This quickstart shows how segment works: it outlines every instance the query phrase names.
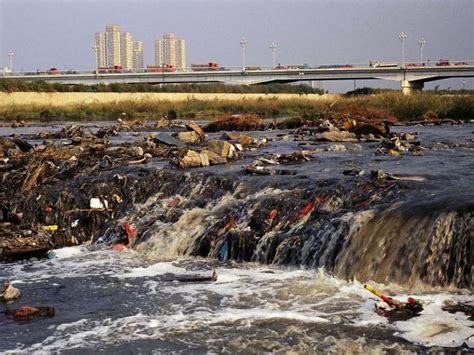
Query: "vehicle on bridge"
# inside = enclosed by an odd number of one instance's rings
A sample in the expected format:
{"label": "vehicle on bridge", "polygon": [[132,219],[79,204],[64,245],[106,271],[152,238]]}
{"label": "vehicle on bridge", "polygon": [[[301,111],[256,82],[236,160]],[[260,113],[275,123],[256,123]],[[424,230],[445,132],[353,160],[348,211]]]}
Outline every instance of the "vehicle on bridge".
{"label": "vehicle on bridge", "polygon": [[114,65],[114,66],[103,67],[99,66],[97,69],[99,73],[121,73],[125,72],[125,71],[122,66],[118,65]]}
{"label": "vehicle on bridge", "polygon": [[163,64],[159,65],[147,65],[146,72],[175,72],[176,70],[176,69],[173,65],[169,64]]}
{"label": "vehicle on bridge", "polygon": [[279,64],[277,66],[272,69],[277,70],[287,70],[288,68],[287,66],[283,66]]}
{"label": "vehicle on bridge", "polygon": [[406,67],[420,67],[425,66],[425,63],[410,63],[406,64]]}
{"label": "vehicle on bridge", "polygon": [[449,60],[445,59],[440,59],[436,64],[436,66],[451,66],[456,64],[450,62]]}
{"label": "vehicle on bridge", "polygon": [[373,62],[371,62],[369,63],[369,67],[376,68],[395,68],[399,66],[399,64],[397,63],[385,63],[377,61]]}
{"label": "vehicle on bridge", "polygon": [[60,73],[59,69],[54,67],[52,67],[45,72],[49,75],[59,75]]}
{"label": "vehicle on bridge", "polygon": [[210,62],[206,64],[191,64],[191,70],[194,71],[216,71],[220,70],[220,67],[218,63]]}
{"label": "vehicle on bridge", "polygon": [[353,66],[349,64],[336,64],[332,65],[322,65],[317,68],[318,69],[338,69],[353,68]]}
{"label": "vehicle on bridge", "polygon": [[253,71],[262,70],[262,68],[258,66],[247,66],[246,65],[245,70],[249,71]]}

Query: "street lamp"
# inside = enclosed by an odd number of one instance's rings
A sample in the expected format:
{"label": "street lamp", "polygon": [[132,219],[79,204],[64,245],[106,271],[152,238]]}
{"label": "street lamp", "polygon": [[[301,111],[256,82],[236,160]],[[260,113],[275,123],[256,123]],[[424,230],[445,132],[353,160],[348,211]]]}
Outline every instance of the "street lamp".
{"label": "street lamp", "polygon": [[407,38],[407,34],[406,34],[403,32],[401,32],[398,36],[402,43],[402,67],[406,66],[405,65],[405,47],[404,42],[405,44],[405,39]]}
{"label": "street lamp", "polygon": [[8,53],[9,61],[9,65],[11,74],[13,71],[13,65],[12,67],[14,52],[11,50],[10,49]]}
{"label": "street lamp", "polygon": [[466,82],[464,79],[462,83],[463,87],[462,85],[463,90],[462,88],[463,92],[465,90],[465,86]]}
{"label": "street lamp", "polygon": [[95,64],[96,62],[95,69],[95,75],[98,76],[98,45],[96,44],[92,46],[92,48],[95,52]]}
{"label": "street lamp", "polygon": [[269,48],[271,49],[272,53],[272,69],[275,68],[276,58],[276,50],[278,46],[273,42],[272,42]]}
{"label": "street lamp", "polygon": [[418,45],[420,46],[420,62],[422,66],[423,64],[423,49],[426,43],[426,41],[423,37],[418,41]]}
{"label": "street lamp", "polygon": [[247,44],[247,41],[245,37],[242,37],[240,44],[242,48],[242,71],[245,71],[245,48]]}

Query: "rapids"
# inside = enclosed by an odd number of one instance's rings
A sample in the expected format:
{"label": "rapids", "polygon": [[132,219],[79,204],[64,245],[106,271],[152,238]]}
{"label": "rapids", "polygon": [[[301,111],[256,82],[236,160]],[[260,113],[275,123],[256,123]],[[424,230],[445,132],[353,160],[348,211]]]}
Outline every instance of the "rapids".
{"label": "rapids", "polygon": [[[265,154],[294,152],[302,149],[298,142],[290,140],[275,141],[237,161],[225,165],[182,171],[171,169],[162,161],[149,163],[146,168],[150,175],[142,178],[143,171],[122,171],[126,188],[140,190],[140,201],[128,201],[126,215],[102,225],[100,231],[91,231],[92,245],[58,249],[53,259],[2,264],[0,279],[9,280],[24,293],[19,301],[1,306],[3,310],[24,305],[51,306],[56,308],[56,317],[24,323],[0,319],[0,352],[58,351],[157,352],[195,353],[216,352],[241,353],[278,352],[392,352],[474,348],[473,324],[464,314],[441,312],[443,301],[467,302],[472,300],[472,271],[474,192],[474,160],[473,125],[436,127],[415,127],[424,150],[424,156],[405,154],[400,157],[379,156],[374,154],[377,143],[309,143],[304,149],[319,149],[310,162],[277,167],[289,171],[291,175],[249,176],[241,174],[241,166]],[[376,298],[361,287],[366,281],[402,300],[412,296],[425,302],[425,308],[421,315],[407,321],[390,322],[372,312]],[[132,223],[138,232],[137,245],[131,250],[121,253],[110,252],[108,244],[117,238],[117,224]],[[186,284],[169,281],[173,276],[193,273],[210,274],[214,268],[219,274],[217,282]],[[402,179],[377,181],[368,176],[344,176],[342,170],[355,167],[369,171],[382,169]],[[249,134],[271,138],[290,131]],[[393,129],[407,131],[406,126]]]}

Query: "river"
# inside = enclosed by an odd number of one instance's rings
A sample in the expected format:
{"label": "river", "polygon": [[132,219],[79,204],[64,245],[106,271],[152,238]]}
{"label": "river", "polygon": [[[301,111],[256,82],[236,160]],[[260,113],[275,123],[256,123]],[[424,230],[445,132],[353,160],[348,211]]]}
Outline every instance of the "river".
{"label": "river", "polygon": [[[445,301],[472,302],[472,250],[462,251],[456,241],[447,242],[472,227],[472,217],[474,160],[473,125],[434,127],[396,127],[398,131],[416,130],[425,149],[424,156],[404,156],[400,159],[372,154],[377,143],[343,144],[344,148],[328,149],[318,154],[318,158],[307,164],[291,167],[296,173],[290,176],[242,177],[224,193],[216,195],[205,191],[209,178],[205,176],[187,193],[177,189],[165,201],[178,200],[179,215],[172,222],[155,219],[167,213],[159,193],[133,212],[139,227],[153,221],[150,232],[136,248],[118,254],[101,243],[57,249],[50,260],[33,260],[4,264],[0,270],[0,280],[9,280],[23,292],[20,300],[0,306],[4,310],[26,305],[55,307],[55,317],[23,322],[0,319],[0,351],[16,353],[44,352],[171,353],[328,353],[372,353],[423,352],[452,348],[473,351],[474,343],[473,323],[462,313],[450,313],[440,310]],[[231,210],[236,214],[238,230],[249,232],[256,211],[270,201],[296,201],[320,191],[321,186],[308,188],[306,179],[327,180],[326,185],[348,184],[353,177],[342,177],[341,168],[355,165],[366,170],[383,169],[394,174],[423,177],[422,181],[406,181],[394,200],[361,210],[347,211],[308,223],[307,227],[281,229],[286,237],[297,235],[305,238],[298,247],[301,252],[290,255],[296,244],[281,243],[275,255],[269,258],[268,249],[274,232],[266,232],[252,249],[253,254],[241,262],[221,257],[222,243],[210,247],[209,258],[194,256],[203,234],[212,231],[214,220]],[[377,299],[362,287],[365,281],[403,301],[412,296],[424,302],[424,310],[419,316],[406,321],[391,322],[373,312]],[[186,283],[173,280],[182,275],[210,275],[215,269],[218,281]],[[466,262],[471,262],[460,271],[439,275],[445,264]],[[425,239],[430,241],[433,255],[447,255],[442,250],[449,249],[449,260],[424,260],[432,258],[423,245]],[[238,174],[242,161],[216,169],[221,175]],[[299,149],[291,140],[277,143],[286,152]],[[199,206],[185,202],[206,194],[206,202]],[[384,262],[393,269],[372,270],[369,260],[381,266]],[[270,144],[258,154],[276,152],[276,145]],[[206,167],[195,171],[206,174]],[[326,143],[318,147],[335,147]],[[377,244],[380,249],[370,250]]]}

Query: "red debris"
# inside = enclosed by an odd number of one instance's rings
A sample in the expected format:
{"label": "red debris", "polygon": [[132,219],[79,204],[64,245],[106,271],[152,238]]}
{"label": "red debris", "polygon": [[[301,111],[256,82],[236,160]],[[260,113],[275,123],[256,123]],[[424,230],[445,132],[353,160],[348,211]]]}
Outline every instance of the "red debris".
{"label": "red debris", "polygon": [[269,217],[267,217],[271,220],[275,219],[277,217],[278,213],[279,212],[275,209],[272,209],[269,214]]}

